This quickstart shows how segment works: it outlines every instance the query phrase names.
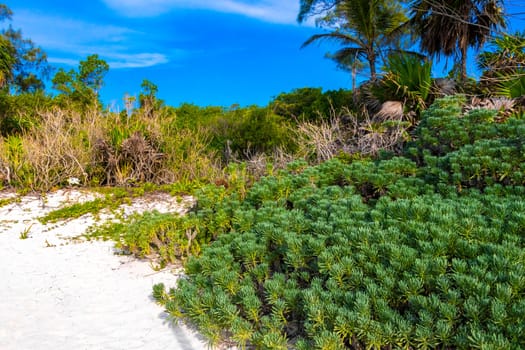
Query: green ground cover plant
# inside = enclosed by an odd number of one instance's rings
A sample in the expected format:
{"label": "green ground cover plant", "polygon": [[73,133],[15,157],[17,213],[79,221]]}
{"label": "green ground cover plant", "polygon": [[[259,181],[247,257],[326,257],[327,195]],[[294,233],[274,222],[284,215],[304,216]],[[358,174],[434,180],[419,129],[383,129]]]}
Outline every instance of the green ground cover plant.
{"label": "green ground cover plant", "polygon": [[75,203],[71,205],[67,205],[61,208],[51,211],[44,216],[39,218],[39,220],[42,224],[53,223],[64,220],[77,218],[87,214],[98,215],[103,209],[115,210],[121,205],[130,202],[132,197],[138,197],[143,195],[148,191],[153,191],[157,187],[145,184],[143,187],[130,189],[122,188],[98,188],[92,189],[96,192],[104,196],[93,200],[80,203]]}
{"label": "green ground cover plant", "polygon": [[214,345],[227,341],[244,348],[271,349],[391,349],[507,349],[525,347],[525,231],[524,170],[523,119],[512,117],[501,123],[494,122],[494,113],[483,110],[462,114],[462,97],[451,97],[436,102],[422,117],[422,121],[415,133],[418,139],[400,156],[386,156],[379,160],[354,160],[349,163],[334,159],[313,167],[301,161],[291,163],[287,169],[263,178],[241,194],[218,187],[202,191],[198,206],[185,220],[194,220],[195,240],[212,243],[201,247],[201,255],[190,255],[185,265],[187,276],[179,281],[177,288],[167,289],[161,284],[154,287],[154,296],[175,320],[190,320]]}
{"label": "green ground cover plant", "polygon": [[199,245],[192,244],[192,240],[195,236],[190,225],[179,216],[169,213],[161,213],[154,211],[141,214],[134,214],[123,221],[105,223],[92,228],[86,235],[89,238],[97,238],[110,239],[116,242],[116,247],[121,250],[124,254],[133,254],[141,258],[151,258],[158,261],[159,267],[164,267],[169,264],[172,264],[191,254],[197,255],[199,252]]}
{"label": "green ground cover plant", "polygon": [[44,216],[38,219],[42,224],[53,223],[63,220],[72,219],[80,217],[87,214],[91,214],[96,215],[102,210],[108,208],[117,208],[119,203],[110,198],[98,198],[91,201],[80,203],[76,203],[50,212]]}

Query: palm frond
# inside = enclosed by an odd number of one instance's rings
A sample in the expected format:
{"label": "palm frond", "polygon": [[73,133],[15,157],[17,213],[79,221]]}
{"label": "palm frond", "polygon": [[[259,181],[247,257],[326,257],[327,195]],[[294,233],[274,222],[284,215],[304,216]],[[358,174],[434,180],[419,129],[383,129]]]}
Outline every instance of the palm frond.
{"label": "palm frond", "polygon": [[333,32],[320,34],[316,34],[312,36],[302,44],[301,49],[311,44],[316,41],[334,41],[338,42],[343,45],[355,44],[356,45],[362,46],[363,42],[358,38],[354,37],[348,34],[335,31]]}

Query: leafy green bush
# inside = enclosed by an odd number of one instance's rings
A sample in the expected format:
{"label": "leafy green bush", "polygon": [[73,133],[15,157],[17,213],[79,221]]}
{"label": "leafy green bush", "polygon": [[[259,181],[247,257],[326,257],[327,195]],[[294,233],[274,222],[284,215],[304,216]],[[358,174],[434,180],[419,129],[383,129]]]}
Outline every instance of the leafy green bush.
{"label": "leafy green bush", "polygon": [[[154,295],[173,317],[190,319],[213,343],[228,339],[240,345],[264,349],[421,348],[520,348],[525,346],[525,243],[524,239],[525,213],[523,178],[524,168],[512,168],[512,173],[493,183],[471,181],[472,170],[480,150],[484,150],[489,173],[499,179],[507,163],[522,164],[521,121],[512,118],[497,126],[486,112],[461,117],[460,100],[440,100],[425,115],[417,134],[421,136],[409,153],[415,161],[401,156],[379,161],[362,160],[346,164],[334,159],[312,168],[301,162],[292,163],[287,170],[260,180],[242,196],[221,191],[206,194],[193,216],[202,216],[195,229],[203,227],[213,241],[199,256],[191,256],[186,263],[186,278],[180,279],[178,286],[167,291],[163,285],[154,286]],[[457,174],[464,176],[461,192],[453,185]],[[462,164],[457,173],[453,164]]]}
{"label": "leafy green bush", "polygon": [[268,104],[274,113],[291,121],[296,120],[305,121],[328,120],[332,114],[332,110],[338,111],[344,107],[352,108],[353,104],[352,91],[343,89],[335,90],[330,90],[323,92],[321,88],[299,88],[287,93],[281,93]]}
{"label": "leafy green bush", "polygon": [[460,110],[461,98],[453,97],[437,101],[427,112],[417,131],[418,138],[414,147],[408,150],[422,166],[426,166],[425,173],[427,180],[435,184],[441,183],[454,186],[459,189],[473,187],[481,189],[494,184],[511,185],[525,185],[525,143],[523,137],[525,130],[525,120],[518,117],[511,117],[504,123],[495,122],[496,111],[488,110],[474,110],[465,115],[461,114]]}
{"label": "leafy green bush", "polygon": [[22,133],[29,130],[33,126],[41,124],[40,112],[52,106],[52,98],[41,91],[32,93],[24,93],[17,95],[10,95],[4,92],[0,92],[0,135],[5,136]]}
{"label": "leafy green bush", "polygon": [[272,113],[268,108],[252,107],[228,111],[209,126],[212,137],[212,144],[216,149],[224,152],[226,156],[226,161],[230,161],[232,156],[235,159],[246,159],[253,155],[260,153],[271,154],[275,150],[279,148],[287,150],[293,150],[294,146],[293,139],[290,138],[289,123],[284,120],[284,118]]}
{"label": "leafy green bush", "polygon": [[[373,205],[367,205],[352,185],[353,181],[345,176],[345,167],[334,161],[316,169],[310,168],[300,175],[263,180],[250,190],[240,208],[234,211],[228,232],[218,235],[216,241],[197,258],[191,257],[186,266],[188,277],[167,294],[158,286],[155,294],[173,315],[191,318],[213,341],[227,336],[241,343],[250,342],[258,348],[272,348],[294,344],[298,348],[325,348],[319,344],[333,342],[341,347],[362,346],[438,347],[443,346],[470,348],[482,345],[509,346],[524,343],[522,324],[525,305],[522,297],[525,268],[522,233],[524,203],[519,196],[473,195],[447,198],[431,193],[393,201],[387,192]],[[348,180],[349,186],[341,186],[340,179]]]}

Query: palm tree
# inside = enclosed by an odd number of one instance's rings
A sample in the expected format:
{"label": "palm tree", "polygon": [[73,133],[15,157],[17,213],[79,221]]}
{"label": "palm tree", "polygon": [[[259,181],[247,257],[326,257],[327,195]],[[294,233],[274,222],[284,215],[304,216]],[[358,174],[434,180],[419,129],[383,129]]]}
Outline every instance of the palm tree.
{"label": "palm tree", "polygon": [[480,48],[486,41],[492,32],[501,27],[505,27],[506,23],[503,11],[503,0],[414,0],[411,5],[411,16],[409,24],[420,38],[422,50],[435,57],[443,54],[447,56],[456,55],[460,56],[460,71],[461,81],[465,83],[467,76],[467,51],[469,47]]}
{"label": "palm tree", "polygon": [[402,32],[397,30],[401,24],[407,21],[404,11],[398,1],[380,0],[354,0],[350,1],[341,1],[334,4],[333,10],[329,11],[318,23],[324,26],[336,27],[333,31],[326,33],[313,35],[301,46],[304,47],[321,40],[336,41],[344,46],[332,55],[339,61],[352,60],[367,61],[369,66],[371,80],[377,80],[377,62],[384,52],[399,44]]}
{"label": "palm tree", "polygon": [[490,94],[493,93],[510,97],[517,97],[522,96],[525,90],[525,31],[523,32],[517,32],[512,35],[506,34],[493,38],[490,43],[493,50],[482,52],[478,57],[478,68],[482,71],[482,75],[480,79],[480,84],[484,91]]}
{"label": "palm tree", "polygon": [[356,88],[357,76],[358,71],[362,71],[366,66],[362,59],[360,59],[358,52],[354,51],[339,50],[338,52],[334,53],[327,53],[324,57],[331,59],[336,63],[338,68],[342,70],[351,72],[352,78],[352,91],[355,91]]}
{"label": "palm tree", "polygon": [[483,71],[483,76],[492,77],[499,75],[510,75],[515,74],[519,71],[523,71],[525,67],[525,31],[521,32],[516,32],[514,35],[506,34],[493,38],[490,43],[494,50],[482,52],[478,57],[478,68]]}

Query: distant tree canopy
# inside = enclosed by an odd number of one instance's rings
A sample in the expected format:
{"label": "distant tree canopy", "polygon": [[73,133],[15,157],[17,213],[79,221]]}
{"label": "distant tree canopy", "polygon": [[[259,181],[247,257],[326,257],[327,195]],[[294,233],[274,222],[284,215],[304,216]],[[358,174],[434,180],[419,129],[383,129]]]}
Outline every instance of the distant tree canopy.
{"label": "distant tree canopy", "polygon": [[339,110],[344,106],[350,106],[352,103],[352,92],[350,91],[341,89],[337,90],[329,90],[323,93],[322,88],[299,88],[287,93],[281,93],[270,102],[270,107],[275,114],[282,116],[289,120],[307,120],[311,121],[321,119],[329,119],[332,110]]}
{"label": "distant tree canopy", "polygon": [[[32,92],[45,89],[44,81],[50,73],[51,68],[47,62],[47,55],[42,49],[38,47],[29,39],[23,37],[21,30],[15,30],[9,25],[7,29],[3,29],[0,34],[0,87],[6,88],[10,91],[16,93]],[[10,20],[13,13],[5,4],[0,4],[0,21]]]}
{"label": "distant tree canopy", "polygon": [[59,98],[67,100],[71,102],[86,106],[98,100],[98,93],[103,84],[103,79],[109,69],[109,65],[96,54],[88,56],[85,60],[79,62],[79,66],[77,70],[72,69],[68,71],[60,68],[52,79],[53,88],[60,92]]}

